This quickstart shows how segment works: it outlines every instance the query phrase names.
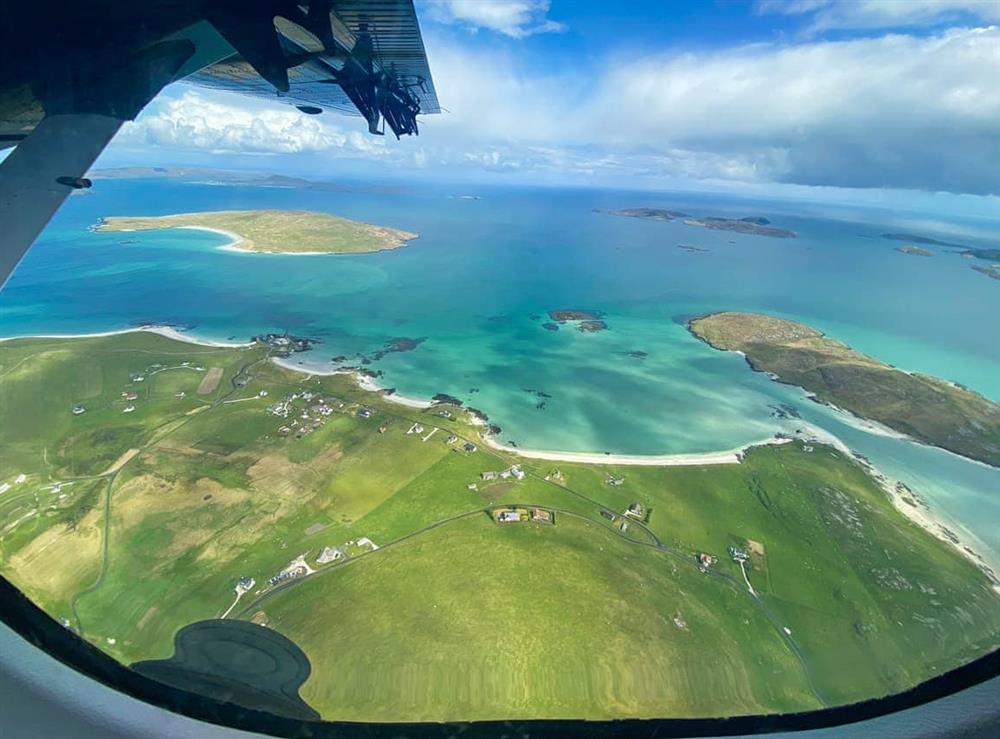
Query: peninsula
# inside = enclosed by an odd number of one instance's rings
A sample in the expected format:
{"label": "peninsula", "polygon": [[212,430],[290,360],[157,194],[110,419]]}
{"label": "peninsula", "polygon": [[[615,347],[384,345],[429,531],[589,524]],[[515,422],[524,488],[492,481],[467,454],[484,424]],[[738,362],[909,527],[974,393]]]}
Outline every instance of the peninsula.
{"label": "peninsula", "polygon": [[798,386],[815,395],[817,400],[842,408],[862,418],[874,421],[921,441],[994,466],[1000,466],[1000,405],[968,389],[925,375],[903,371],[858,352],[807,325],[760,314],[723,312],[692,320],[688,325],[692,333],[717,349],[742,352],[753,369],[774,374],[779,381]]}
{"label": "peninsula", "polygon": [[203,229],[222,233],[233,238],[230,248],[259,253],[312,254],[367,253],[397,248],[416,238],[416,234],[392,228],[355,221],[321,212],[282,210],[247,210],[243,211],[212,211],[176,214],[156,217],[104,217],[94,229],[98,231],[117,232],[188,228]]}

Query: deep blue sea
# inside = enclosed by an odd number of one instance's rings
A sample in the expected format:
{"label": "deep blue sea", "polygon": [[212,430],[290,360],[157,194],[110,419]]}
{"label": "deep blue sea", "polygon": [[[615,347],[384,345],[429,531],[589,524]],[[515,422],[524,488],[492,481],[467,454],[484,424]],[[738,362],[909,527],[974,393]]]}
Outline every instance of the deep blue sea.
{"label": "deep blue sea", "polygon": [[[0,294],[0,335],[72,334],[122,329],[139,322],[180,325],[199,338],[244,340],[264,331],[284,331],[324,341],[295,360],[326,370],[333,356],[375,352],[394,337],[426,338],[414,351],[388,354],[370,367],[384,372],[381,384],[417,398],[445,392],[485,411],[519,447],[642,454],[723,450],[768,437],[787,423],[773,417],[771,405],[785,402],[871,459],[880,469],[914,487],[958,531],[1000,560],[1000,471],[921,445],[865,432],[836,412],[809,402],[802,392],[752,372],[738,355],[715,351],[690,336],[682,322],[692,314],[721,310],[763,311],[802,321],[886,362],[953,380],[1000,401],[1000,283],[970,269],[971,260],[941,246],[931,258],[902,254],[881,233],[907,231],[974,246],[996,246],[1000,220],[932,219],[923,214],[836,207],[815,203],[763,202],[704,195],[517,188],[433,186],[399,191],[328,192],[157,180],[99,180],[90,194],[70,198]],[[224,237],[195,230],[101,234],[87,230],[99,217],[250,208],[307,208],[418,232],[421,237],[402,249],[366,255],[286,256],[223,252]],[[594,210],[637,206],[666,207],[701,216],[763,216],[800,234],[798,239],[774,239],[608,215]],[[547,311],[562,308],[600,310],[610,330],[591,334],[542,328]],[[695,253],[676,248],[680,244],[709,249]]]}

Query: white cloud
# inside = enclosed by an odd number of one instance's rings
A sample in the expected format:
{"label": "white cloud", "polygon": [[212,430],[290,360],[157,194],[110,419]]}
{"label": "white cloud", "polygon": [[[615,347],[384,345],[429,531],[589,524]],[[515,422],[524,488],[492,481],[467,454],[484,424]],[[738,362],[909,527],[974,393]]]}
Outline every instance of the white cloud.
{"label": "white cloud", "polygon": [[808,33],[834,29],[862,29],[899,28],[959,22],[970,19],[991,23],[1000,21],[1000,3],[995,0],[760,0],[757,12],[809,17]]}
{"label": "white cloud", "polygon": [[566,30],[565,24],[546,18],[550,5],[550,0],[426,0],[426,6],[431,18],[439,22],[459,25],[473,32],[483,29],[495,31],[513,38],[520,38],[539,33],[562,32]]}
{"label": "white cloud", "polygon": [[575,172],[578,151],[587,149],[590,159],[613,156],[619,167],[650,175],[849,186],[879,186],[982,193],[1000,190],[1000,61],[1000,28],[956,29],[929,37],[896,35],[840,41],[755,45],[682,54],[663,54],[599,65],[600,75],[540,76],[537,67],[523,66],[517,56],[477,51],[437,42],[428,44],[438,91],[450,114],[426,118],[424,145],[437,148],[436,160],[454,158],[440,150],[472,150],[484,167],[501,168],[482,152],[501,151],[505,162],[519,161],[519,171],[557,166],[557,151],[568,152],[563,160]]}
{"label": "white cloud", "polygon": [[603,80],[591,112],[595,133],[622,146],[641,142],[653,149],[669,147],[734,156],[757,178],[812,184],[905,187],[995,193],[1000,187],[1000,65],[1000,28],[953,30],[931,38],[891,35],[879,38],[791,45],[756,45],[724,51],[653,57],[618,66]]}
{"label": "white cloud", "polygon": [[1000,56],[1000,28],[955,29],[932,36],[891,35],[850,40],[756,45],[627,59],[616,56],[581,73],[558,74],[510,51],[489,51],[429,38],[428,49],[438,91],[447,114],[422,117],[421,138],[390,141],[367,135],[360,119],[302,116],[293,108],[237,96],[190,90],[149,110],[125,134],[127,140],[181,148],[220,151],[298,153],[377,159],[391,166],[440,171],[470,169],[574,181],[588,175],[609,179],[654,178],[664,182],[703,180],[851,187],[880,187],[973,193],[1000,193]]}
{"label": "white cloud", "polygon": [[187,90],[178,97],[157,102],[134,123],[127,124],[119,138],[122,143],[148,144],[184,149],[208,150],[213,152],[289,154],[335,150],[348,150],[368,155],[379,155],[385,151],[384,143],[355,131],[346,132],[319,119],[303,114],[289,106],[274,107],[234,95]]}

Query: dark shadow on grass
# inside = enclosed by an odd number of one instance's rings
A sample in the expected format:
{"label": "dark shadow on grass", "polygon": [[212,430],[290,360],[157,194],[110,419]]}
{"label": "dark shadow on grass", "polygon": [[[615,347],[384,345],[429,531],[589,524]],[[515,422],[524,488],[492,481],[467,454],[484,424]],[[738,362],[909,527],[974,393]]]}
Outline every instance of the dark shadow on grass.
{"label": "dark shadow on grass", "polygon": [[159,682],[227,702],[289,718],[314,720],[320,717],[299,695],[298,691],[311,672],[310,661],[295,643],[274,630],[245,621],[219,619],[196,622],[181,629],[175,637],[175,653],[170,659],[144,661],[133,664],[132,669]]}

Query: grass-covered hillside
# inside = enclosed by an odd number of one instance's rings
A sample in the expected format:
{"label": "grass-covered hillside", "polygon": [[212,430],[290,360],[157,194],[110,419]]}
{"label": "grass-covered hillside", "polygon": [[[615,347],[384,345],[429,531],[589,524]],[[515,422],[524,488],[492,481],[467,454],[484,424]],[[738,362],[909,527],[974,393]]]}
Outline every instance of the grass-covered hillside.
{"label": "grass-covered hillside", "polygon": [[[740,465],[636,467],[531,462],[477,445],[478,430],[463,411],[450,405],[421,410],[391,404],[344,376],[312,377],[270,363],[265,346],[211,349],[145,332],[98,338],[0,341],[0,485],[0,571],[55,617],[122,662],[168,658],[176,631],[193,622],[225,616],[266,624],[301,646],[312,665],[300,695],[326,719],[378,720],[537,717],[714,716],[817,708],[896,692],[999,646],[1000,600],[985,575],[961,555],[904,518],[856,461],[828,447],[795,443],[753,449]],[[548,518],[498,523],[497,509],[548,513]],[[521,474],[484,480],[520,461]],[[746,576],[727,548],[746,551]],[[700,552],[715,558],[700,568]]]}
{"label": "grass-covered hillside", "polygon": [[806,325],[760,314],[724,312],[693,320],[689,325],[692,332],[715,348],[743,352],[754,369],[773,373],[783,382],[799,386],[812,393],[820,400],[847,410],[858,416],[878,422],[921,441],[994,466],[1000,466],[1000,405],[970,390],[927,375],[903,371],[860,353]]}

